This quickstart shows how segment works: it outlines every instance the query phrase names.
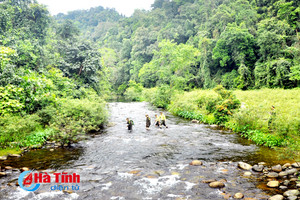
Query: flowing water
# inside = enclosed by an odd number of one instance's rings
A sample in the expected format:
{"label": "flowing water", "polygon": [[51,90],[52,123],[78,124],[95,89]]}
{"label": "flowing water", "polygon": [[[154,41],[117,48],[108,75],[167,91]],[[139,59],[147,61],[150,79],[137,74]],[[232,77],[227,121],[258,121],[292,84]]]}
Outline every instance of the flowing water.
{"label": "flowing water", "polygon": [[[150,130],[145,130],[145,114],[149,114],[153,122],[155,114],[159,114],[159,110],[146,103],[110,103],[109,108],[111,113],[110,124],[103,133],[95,135],[89,139],[67,149],[57,149],[53,152],[46,149],[27,152],[23,157],[7,160],[3,164],[15,167],[27,167],[49,173],[59,172],[78,173],[81,177],[81,181],[78,185],[80,189],[76,190],[71,189],[75,184],[59,184],[70,187],[68,192],[53,189],[54,183],[44,184],[35,192],[28,192],[14,185],[20,173],[12,171],[7,177],[0,179],[1,188],[0,199],[98,199],[102,200],[119,199],[137,200],[142,199],[214,199],[224,199],[224,196],[238,192],[242,192],[246,197],[266,200],[273,191],[265,191],[258,188],[259,182],[255,175],[249,178],[243,177],[243,171],[237,168],[237,162],[242,161],[253,164],[263,161],[270,165],[280,163],[274,152],[266,148],[257,146],[228,131],[212,128],[208,125],[200,124],[194,124],[189,121],[173,116],[166,112],[168,128],[161,129],[151,126]],[[226,179],[225,188],[221,189],[210,188],[207,183],[201,182],[208,179]],[[126,117],[132,118],[135,124],[131,133],[126,130]],[[203,161],[203,166],[194,166],[188,164],[195,159]]]}

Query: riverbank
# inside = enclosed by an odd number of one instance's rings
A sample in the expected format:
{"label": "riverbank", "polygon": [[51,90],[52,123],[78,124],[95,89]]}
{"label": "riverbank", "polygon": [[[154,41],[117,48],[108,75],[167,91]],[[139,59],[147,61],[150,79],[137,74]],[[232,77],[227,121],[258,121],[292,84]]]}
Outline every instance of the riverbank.
{"label": "riverbank", "polygon": [[[300,89],[289,90],[277,89],[265,89],[244,91],[238,90],[232,92],[224,90],[224,94],[229,96],[222,98],[222,91],[206,90],[196,90],[188,92],[184,92],[170,91],[170,89],[152,88],[153,89],[147,89],[143,92],[146,100],[159,107],[163,107],[173,114],[187,119],[196,120],[202,123],[215,124],[228,128],[239,133],[241,137],[247,138],[257,144],[273,148],[278,147],[289,147],[287,152],[285,148],[285,155],[294,158],[299,157],[300,147],[300,138],[299,134],[300,120]],[[271,106],[275,107],[272,111]]]}
{"label": "riverbank", "polygon": [[9,154],[19,154],[26,150],[40,148],[48,143],[54,143],[54,146],[67,146],[74,142],[78,142],[86,133],[98,131],[103,127],[107,119],[108,115],[106,108],[106,103],[101,98],[93,97],[88,99],[59,99],[60,101],[55,105],[50,105],[33,114],[28,114],[24,116],[17,114],[4,115],[0,117],[0,129],[1,133],[0,142],[0,156],[5,156]]}

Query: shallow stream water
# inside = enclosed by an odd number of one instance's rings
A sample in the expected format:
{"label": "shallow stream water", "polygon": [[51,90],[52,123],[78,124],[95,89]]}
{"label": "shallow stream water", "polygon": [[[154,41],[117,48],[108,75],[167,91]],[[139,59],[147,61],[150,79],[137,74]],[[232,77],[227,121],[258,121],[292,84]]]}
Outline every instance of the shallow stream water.
{"label": "shallow stream water", "polygon": [[[229,131],[217,129],[205,124],[194,124],[190,122],[166,113],[168,128],[161,129],[151,126],[150,130],[145,130],[145,114],[149,114],[154,124],[154,114],[159,114],[159,110],[144,102],[142,103],[110,103],[109,107],[111,115],[109,125],[103,133],[94,135],[89,139],[66,149],[57,149],[51,153],[48,148],[29,152],[22,157],[8,160],[2,163],[13,167],[27,167],[48,173],[61,172],[76,173],[81,176],[81,180],[79,190],[62,191],[58,190],[52,191],[51,187],[55,183],[43,184],[36,192],[27,192],[14,184],[18,178],[19,172],[12,172],[4,178],[0,178],[0,199],[98,199],[102,200],[117,199],[139,200],[144,199],[210,199],[214,200],[223,199],[229,194],[233,195],[238,192],[242,192],[247,197],[257,199],[267,199],[275,190],[261,190],[260,183],[255,174],[250,177],[243,177],[243,171],[237,168],[237,162],[242,161],[253,164],[263,161],[270,165],[281,163],[275,152],[269,149],[257,146]],[[207,183],[202,182],[209,179],[226,180],[225,188],[219,189],[210,188]],[[126,117],[131,117],[135,124],[131,133],[126,130]],[[195,159],[203,161],[203,166],[192,166],[188,164]],[[62,184],[71,188],[72,184]]]}

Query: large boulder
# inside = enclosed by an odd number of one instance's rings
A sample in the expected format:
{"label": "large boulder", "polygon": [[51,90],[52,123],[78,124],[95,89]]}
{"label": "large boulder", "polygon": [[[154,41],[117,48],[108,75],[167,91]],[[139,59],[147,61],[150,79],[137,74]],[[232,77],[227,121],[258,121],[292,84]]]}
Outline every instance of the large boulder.
{"label": "large boulder", "polygon": [[244,162],[239,162],[238,165],[239,168],[246,170],[251,170],[252,168],[252,166],[251,165]]}

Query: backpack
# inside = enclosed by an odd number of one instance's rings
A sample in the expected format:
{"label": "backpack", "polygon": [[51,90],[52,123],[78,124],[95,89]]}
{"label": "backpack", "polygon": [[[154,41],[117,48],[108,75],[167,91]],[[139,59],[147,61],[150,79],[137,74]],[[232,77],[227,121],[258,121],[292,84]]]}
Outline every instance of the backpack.
{"label": "backpack", "polygon": [[133,120],[130,120],[130,124],[133,125],[134,125],[134,124]]}

